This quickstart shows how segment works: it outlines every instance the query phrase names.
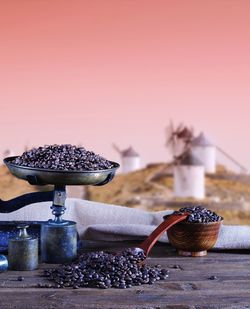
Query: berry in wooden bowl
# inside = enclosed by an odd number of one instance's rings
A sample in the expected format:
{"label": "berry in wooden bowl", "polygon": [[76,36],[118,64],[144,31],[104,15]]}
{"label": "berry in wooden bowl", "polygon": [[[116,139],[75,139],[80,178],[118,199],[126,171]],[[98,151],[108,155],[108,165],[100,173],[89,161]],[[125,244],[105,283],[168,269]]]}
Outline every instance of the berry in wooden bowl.
{"label": "berry in wooden bowl", "polygon": [[[219,216],[215,213],[207,209],[200,206],[195,206],[193,207],[189,207],[181,208],[177,213],[181,213],[185,212],[190,213],[186,220],[175,225],[170,228],[167,232],[168,237],[170,242],[177,250],[179,255],[186,256],[203,256],[207,255],[207,250],[212,249],[216,242],[218,237],[220,228],[223,221],[223,218]],[[166,219],[167,215],[163,218]]]}

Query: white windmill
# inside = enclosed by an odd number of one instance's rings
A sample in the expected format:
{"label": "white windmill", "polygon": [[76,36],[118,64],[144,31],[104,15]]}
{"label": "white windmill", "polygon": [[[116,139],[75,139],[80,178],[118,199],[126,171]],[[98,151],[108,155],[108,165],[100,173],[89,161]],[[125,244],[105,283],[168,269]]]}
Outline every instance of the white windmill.
{"label": "white windmill", "polygon": [[174,197],[186,198],[190,197],[198,199],[203,199],[205,196],[205,170],[203,165],[191,152],[191,143],[193,139],[193,128],[189,128],[181,123],[175,130],[172,120],[166,130],[166,139],[167,137],[166,145],[170,150],[173,156],[174,168],[173,167],[174,181]]}
{"label": "white windmill", "polygon": [[127,173],[135,171],[141,168],[141,159],[139,155],[131,146],[128,148],[124,150],[120,150],[119,147],[114,144],[113,145],[114,149],[120,154],[121,158],[122,167],[122,171],[123,173]]}
{"label": "white windmill", "polygon": [[205,171],[204,166],[201,161],[199,161],[191,152],[187,152],[181,159],[174,167],[174,197],[187,198],[191,197],[197,199],[203,199],[205,196]]}
{"label": "white windmill", "polygon": [[191,151],[194,156],[201,161],[205,168],[205,172],[208,173],[215,173],[216,171],[216,147],[207,137],[202,131],[198,136],[193,139],[191,143]]}

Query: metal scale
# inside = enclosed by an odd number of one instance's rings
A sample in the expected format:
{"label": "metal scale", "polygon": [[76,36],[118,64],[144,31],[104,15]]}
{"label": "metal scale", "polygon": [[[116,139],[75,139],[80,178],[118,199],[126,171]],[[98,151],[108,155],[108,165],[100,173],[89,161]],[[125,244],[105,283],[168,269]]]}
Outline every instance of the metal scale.
{"label": "metal scale", "polygon": [[12,174],[18,178],[28,181],[32,185],[54,185],[54,191],[29,193],[18,197],[8,201],[4,201],[0,200],[0,213],[9,213],[17,210],[29,204],[47,201],[54,201],[51,207],[54,218],[50,219],[46,222],[41,223],[41,241],[40,246],[42,262],[51,263],[64,263],[69,262],[75,259],[77,254],[77,235],[76,222],[65,220],[62,217],[66,209],[65,205],[66,195],[66,185],[88,185],[101,186],[107,184],[112,180],[119,165],[120,164],[110,161],[113,167],[109,169],[90,171],[66,171],[47,169],[41,169],[21,166],[11,163],[17,157],[9,157],[4,159],[4,162]]}

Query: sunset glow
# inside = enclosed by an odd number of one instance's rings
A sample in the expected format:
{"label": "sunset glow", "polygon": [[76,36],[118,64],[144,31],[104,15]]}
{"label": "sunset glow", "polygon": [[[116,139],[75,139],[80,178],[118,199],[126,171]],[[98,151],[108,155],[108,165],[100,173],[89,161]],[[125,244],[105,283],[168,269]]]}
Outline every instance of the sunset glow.
{"label": "sunset glow", "polygon": [[1,152],[8,148],[18,153],[22,152],[26,144],[30,147],[51,143],[80,143],[114,160],[120,159],[110,144],[115,141],[122,149],[131,145],[141,154],[143,163],[154,161],[163,161],[169,158],[165,145],[164,129],[171,117],[176,123],[181,121],[194,126],[197,132],[203,130],[218,144],[250,169],[248,135],[250,128],[250,1],[242,0],[212,0],[208,1],[192,0],[187,1],[155,0],[70,0],[17,0],[5,1],[1,0],[0,5],[0,60]]}

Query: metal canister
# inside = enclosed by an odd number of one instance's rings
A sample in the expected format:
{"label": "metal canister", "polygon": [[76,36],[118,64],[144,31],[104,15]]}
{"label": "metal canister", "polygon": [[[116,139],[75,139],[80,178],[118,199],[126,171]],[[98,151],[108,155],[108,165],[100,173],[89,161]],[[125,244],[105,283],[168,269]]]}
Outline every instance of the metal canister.
{"label": "metal canister", "polygon": [[73,221],[62,221],[58,223],[53,220],[49,220],[48,222],[41,225],[41,258],[43,262],[50,263],[54,263],[58,264],[70,262],[76,258],[77,254],[77,236],[76,223]]}
{"label": "metal canister", "polygon": [[19,235],[16,237],[9,240],[8,248],[9,270],[33,270],[38,268],[38,238],[28,235],[27,231],[28,225],[20,225],[16,227],[19,229]]}
{"label": "metal canister", "polygon": [[6,257],[7,256],[1,255],[0,256],[0,272],[3,272],[7,270],[8,268],[8,261]]}

